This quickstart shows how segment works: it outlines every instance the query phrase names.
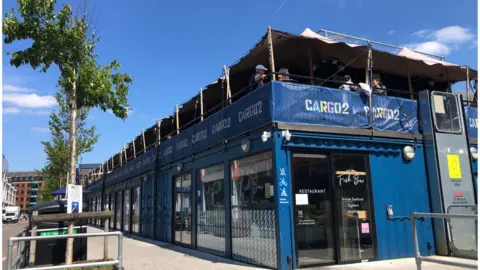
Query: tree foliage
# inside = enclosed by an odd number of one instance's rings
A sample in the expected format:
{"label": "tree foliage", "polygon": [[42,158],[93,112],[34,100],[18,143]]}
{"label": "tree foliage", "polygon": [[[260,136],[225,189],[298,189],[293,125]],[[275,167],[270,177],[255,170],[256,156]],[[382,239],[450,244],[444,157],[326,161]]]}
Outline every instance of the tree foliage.
{"label": "tree foliage", "polygon": [[[11,56],[10,64],[16,67],[29,64],[33,69],[47,72],[52,65],[58,67],[60,71],[60,76],[58,80],[58,86],[62,89],[59,93],[66,106],[70,108],[71,116],[69,133],[70,145],[73,149],[76,145],[76,115],[77,109],[88,109],[98,107],[104,111],[111,110],[115,116],[124,119],[128,116],[129,106],[127,98],[129,87],[132,82],[132,78],[129,74],[118,72],[120,66],[117,60],[103,66],[98,64],[95,52],[95,47],[99,40],[94,32],[90,32],[86,12],[82,15],[74,14],[70,5],[63,5],[60,9],[56,9],[56,0],[17,0],[17,7],[5,15],[3,25],[4,43],[9,44],[23,40],[30,40],[32,45],[23,50],[8,52]],[[73,153],[78,151],[70,151],[70,170],[73,180],[75,175],[76,157]]]}
{"label": "tree foliage", "polygon": [[[70,156],[69,136],[70,120],[70,109],[63,97],[65,95],[57,94],[56,98],[59,105],[59,108],[50,114],[49,127],[51,137],[51,141],[42,141],[47,158],[46,164],[41,173],[43,176],[43,188],[40,194],[39,201],[48,201],[54,199],[50,194],[61,186],[65,186],[67,173],[69,172]],[[80,156],[93,150],[93,146],[97,143],[99,136],[96,132],[95,126],[87,126],[86,122],[88,115],[88,111],[85,107],[79,110],[77,121],[77,150],[76,157]]]}

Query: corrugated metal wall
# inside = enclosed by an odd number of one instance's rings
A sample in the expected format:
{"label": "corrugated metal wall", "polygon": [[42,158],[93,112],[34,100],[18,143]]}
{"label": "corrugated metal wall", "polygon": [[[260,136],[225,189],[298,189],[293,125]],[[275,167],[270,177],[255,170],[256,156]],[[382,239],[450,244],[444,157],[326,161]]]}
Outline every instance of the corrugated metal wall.
{"label": "corrugated metal wall", "polygon": [[[431,212],[430,207],[426,172],[423,149],[423,145],[417,145],[415,158],[411,162],[407,162],[402,159],[400,148],[397,154],[391,152],[387,153],[383,152],[375,152],[370,154],[371,171],[378,249],[378,259],[381,260],[404,257],[409,257],[414,256],[412,233],[410,220],[406,218],[400,218],[392,220],[387,220],[386,205],[393,205],[394,216],[401,217],[407,217],[413,212]],[[434,240],[430,219],[423,221],[417,221],[420,250],[422,255],[435,255]]]}
{"label": "corrugated metal wall", "polygon": [[156,236],[156,240],[167,242],[171,242],[172,236],[172,205],[172,186],[171,177],[169,171],[160,171],[157,181],[157,191],[156,189],[157,197],[157,217]]}
{"label": "corrugated metal wall", "polygon": [[146,175],[146,181],[142,181],[141,192],[141,236],[151,239],[153,239],[153,235],[154,223],[153,225],[154,217],[154,197],[155,193],[154,188],[154,175],[156,175],[152,172]]}

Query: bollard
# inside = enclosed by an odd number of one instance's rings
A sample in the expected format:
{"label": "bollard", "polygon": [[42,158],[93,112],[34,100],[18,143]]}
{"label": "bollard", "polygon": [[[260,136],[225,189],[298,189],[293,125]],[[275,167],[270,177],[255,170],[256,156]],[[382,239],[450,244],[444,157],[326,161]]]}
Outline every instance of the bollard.
{"label": "bollard", "polygon": [[[30,249],[29,262],[29,266],[32,267],[35,265],[36,249],[36,241],[31,241],[30,244]],[[31,236],[37,236],[37,229],[38,225],[36,224],[34,224],[31,232]],[[32,214],[32,218],[33,218],[38,215],[38,211],[34,211]]]}
{"label": "bollard", "polygon": [[[104,259],[105,261],[108,260],[108,236],[105,236],[104,239]],[[104,232],[108,232],[109,230],[109,225],[108,218],[105,218],[103,219],[104,223]]]}

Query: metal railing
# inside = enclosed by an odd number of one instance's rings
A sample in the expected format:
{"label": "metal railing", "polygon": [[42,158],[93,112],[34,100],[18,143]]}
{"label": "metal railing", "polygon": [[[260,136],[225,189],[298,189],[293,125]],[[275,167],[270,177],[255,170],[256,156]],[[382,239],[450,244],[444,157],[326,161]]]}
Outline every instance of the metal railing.
{"label": "metal railing", "polygon": [[[17,269],[23,267],[27,260],[27,250],[28,252],[27,246],[24,241],[20,241],[13,243],[11,248],[11,253],[10,251],[10,246],[8,252],[10,252],[9,254],[13,254],[13,253],[15,249],[16,256],[11,263],[12,267],[12,269]],[[23,237],[27,236],[28,231],[28,227],[27,227],[18,233],[11,237]]]}
{"label": "metal railing", "polygon": [[[403,48],[403,47],[393,45],[380,42],[374,41],[364,38],[357,37],[324,29],[320,29],[317,33],[325,37],[336,41],[341,42],[359,45],[366,46],[370,43],[374,49],[381,51],[390,53],[394,54],[398,54]],[[426,53],[419,51],[414,51],[414,52],[433,58],[444,61],[442,60],[446,59],[442,56]]]}
{"label": "metal railing", "polygon": [[[117,259],[112,261],[108,261],[92,262],[82,263],[63,265],[51,266],[39,267],[21,268],[28,270],[36,270],[59,269],[66,269],[88,267],[110,266],[109,265],[115,266],[119,269],[123,269],[123,236],[122,232],[117,231],[115,232],[91,233],[87,233],[71,235],[42,236],[30,236],[20,237],[14,236],[9,238],[8,242],[7,259],[7,270],[18,269],[19,264],[22,258],[22,254],[19,255],[19,250],[17,247],[17,256],[14,261],[12,257],[13,251],[14,242],[37,241],[59,239],[78,238],[99,237],[118,236],[118,252]],[[24,249],[25,254],[24,255],[26,259],[26,249]],[[23,234],[23,232],[19,234]]]}
{"label": "metal railing", "polygon": [[443,260],[422,257],[420,253],[417,233],[416,222],[416,218],[437,218],[444,219],[459,218],[474,219],[478,219],[478,215],[456,214],[430,213],[422,213],[412,212],[410,216],[411,226],[412,226],[414,249],[415,255],[415,259],[417,270],[422,270],[422,261],[437,263],[473,269],[477,269],[477,265],[475,265],[458,262]]}

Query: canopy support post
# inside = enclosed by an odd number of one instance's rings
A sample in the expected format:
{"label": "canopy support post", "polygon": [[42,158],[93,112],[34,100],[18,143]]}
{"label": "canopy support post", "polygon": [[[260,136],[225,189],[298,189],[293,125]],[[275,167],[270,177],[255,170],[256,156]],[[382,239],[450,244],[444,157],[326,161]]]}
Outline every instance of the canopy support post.
{"label": "canopy support post", "polygon": [[142,134],[143,148],[144,152],[143,150],[144,154],[146,151],[146,144],[145,139],[144,130],[142,130]]}
{"label": "canopy support post", "polygon": [[121,149],[119,153],[119,156],[120,166],[124,165],[123,164],[123,149]]}
{"label": "canopy support post", "polygon": [[[225,64],[223,67],[223,72],[225,77],[226,89],[227,104],[231,105],[230,104],[232,103],[231,96],[232,96],[231,93],[230,83],[229,76],[229,69],[228,69]],[[203,116],[203,113],[202,114]]]}
{"label": "canopy support post", "polygon": [[413,88],[412,84],[411,75],[410,71],[408,67],[408,62],[406,65],[407,76],[408,82],[408,87],[409,89],[410,99],[414,100],[412,99],[414,99]]}
{"label": "canopy support post", "polygon": [[469,67],[468,65],[464,66],[466,67],[466,98],[469,102],[470,101],[469,97],[470,93],[470,84],[469,71]]}
{"label": "canopy support post", "polygon": [[[268,44],[269,56],[270,66],[271,72],[275,72],[274,52],[273,48],[272,33],[270,25],[268,28]],[[270,80],[275,81],[276,79],[276,74],[272,74],[272,79]]]}
{"label": "canopy support post", "polygon": [[308,61],[309,71],[310,83],[312,85],[314,85],[314,81],[313,79],[314,75],[313,68],[313,59],[312,50],[313,49],[309,48],[308,53]]}
{"label": "canopy support post", "polygon": [[160,131],[161,124],[161,120],[157,120],[156,133],[156,141],[155,145],[158,146],[160,145],[161,137],[161,129]]}
{"label": "canopy support post", "polygon": [[128,160],[127,151],[126,152],[127,148],[127,147],[128,146],[124,145],[124,150],[125,158],[125,162],[129,161]]}
{"label": "canopy support post", "polygon": [[[448,70],[445,68],[445,77],[447,82],[449,82]],[[450,82],[447,90],[448,93],[452,93],[452,89],[451,84]],[[442,58],[443,60],[443,57]]]}
{"label": "canopy support post", "polygon": [[[200,89],[199,93],[200,101],[200,120],[203,121],[204,117],[204,112],[203,95],[203,89],[204,88]],[[228,97],[228,93],[227,91],[227,95]]]}
{"label": "canopy support post", "polygon": [[[368,51],[367,64],[366,79],[366,83],[370,86],[368,87],[372,88],[372,76],[373,66],[372,47],[370,41],[368,44]],[[372,99],[373,91],[371,92],[369,96],[369,119],[372,132],[372,137],[373,135],[374,128],[373,123],[373,112]]]}
{"label": "canopy support post", "polygon": [[175,107],[175,116],[176,128],[176,132],[178,136],[179,133],[179,111],[178,104],[176,104]]}
{"label": "canopy support post", "polygon": [[133,150],[134,158],[136,158],[136,153],[135,144],[135,140],[133,137],[132,142]]}

